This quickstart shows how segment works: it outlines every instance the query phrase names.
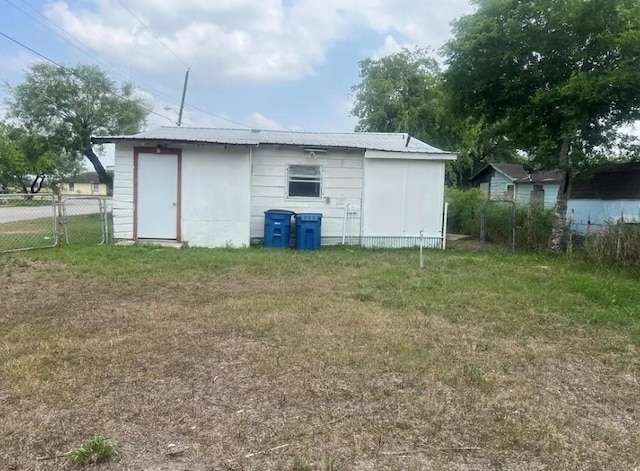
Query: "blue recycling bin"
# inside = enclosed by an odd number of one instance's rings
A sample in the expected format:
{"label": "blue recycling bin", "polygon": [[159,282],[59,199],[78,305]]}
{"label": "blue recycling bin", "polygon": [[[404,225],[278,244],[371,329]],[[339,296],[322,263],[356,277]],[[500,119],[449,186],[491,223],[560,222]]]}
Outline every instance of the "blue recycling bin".
{"label": "blue recycling bin", "polygon": [[289,247],[291,226],[291,217],[296,213],[286,210],[280,210],[272,209],[264,212],[265,216],[264,227],[264,246],[271,248],[285,248]]}
{"label": "blue recycling bin", "polygon": [[296,227],[296,237],[295,248],[299,250],[318,250],[321,245],[321,230],[322,214],[318,213],[299,213],[295,215]]}

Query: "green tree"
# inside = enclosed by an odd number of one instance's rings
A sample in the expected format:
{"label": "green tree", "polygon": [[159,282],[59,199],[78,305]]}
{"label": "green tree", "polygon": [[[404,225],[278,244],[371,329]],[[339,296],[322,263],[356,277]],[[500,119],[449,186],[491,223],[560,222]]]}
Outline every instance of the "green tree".
{"label": "green tree", "polygon": [[566,170],[566,181],[559,192],[549,247],[552,252],[559,252],[566,219],[566,208],[572,172],[600,156],[603,150],[619,142],[619,127],[640,117],[640,2],[636,0],[475,0],[477,12],[463,17],[454,23],[454,38],[445,46],[448,68],[444,76],[458,113],[492,124],[499,123],[498,129],[518,148],[526,152],[538,168]]}
{"label": "green tree", "polygon": [[43,135],[33,132],[21,127],[13,127],[5,125],[0,125],[0,185],[3,191],[8,191],[10,187],[20,186],[24,193],[39,193],[45,181],[54,187],[65,178],[79,172],[81,168],[81,162],[74,156]]}
{"label": "green tree", "polygon": [[25,75],[24,81],[12,89],[13,95],[10,106],[14,117],[20,120],[23,125],[35,133],[43,136],[80,160],[82,155],[86,156],[94,167],[101,181],[112,187],[113,181],[111,176],[107,173],[91,145],[91,135],[124,134],[131,134],[139,131],[148,113],[135,96],[132,84],[127,83],[118,88],[114,82],[97,66],[87,65],[65,68],[46,63],[38,63],[30,66]]}
{"label": "green tree", "polygon": [[457,116],[453,111],[453,102],[443,80],[444,76],[436,60],[429,55],[429,51],[424,49],[405,50],[377,59],[366,59],[360,62],[360,83],[351,88],[355,98],[352,114],[359,119],[355,131],[384,132],[404,132],[439,148],[456,151],[459,159],[447,165],[447,183],[451,186],[467,186],[472,175],[490,160],[513,161],[517,158],[509,141],[502,136],[487,132],[494,127],[480,126],[480,120]]}
{"label": "green tree", "polygon": [[377,59],[368,58],[359,63],[361,81],[351,89],[356,98],[352,114],[358,118],[357,131],[382,132],[405,132],[439,147],[447,148],[451,147],[451,136],[445,122],[447,115],[445,111],[445,102],[441,86],[442,74],[437,62],[429,56],[428,51],[423,49],[409,50],[405,49],[400,52]]}
{"label": "green tree", "polygon": [[8,128],[4,126],[0,126],[0,193],[7,193],[13,185],[19,184],[21,177],[25,172],[25,166],[24,157],[16,142],[9,136]]}

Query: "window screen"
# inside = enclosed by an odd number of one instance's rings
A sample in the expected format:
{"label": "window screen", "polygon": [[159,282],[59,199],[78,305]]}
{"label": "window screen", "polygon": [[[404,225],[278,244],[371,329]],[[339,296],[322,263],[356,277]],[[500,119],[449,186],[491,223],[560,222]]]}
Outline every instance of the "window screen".
{"label": "window screen", "polygon": [[322,170],[321,166],[311,165],[289,165],[287,169],[288,181],[287,189],[288,191],[287,197],[294,197],[320,198],[322,194],[321,188],[322,184]]}

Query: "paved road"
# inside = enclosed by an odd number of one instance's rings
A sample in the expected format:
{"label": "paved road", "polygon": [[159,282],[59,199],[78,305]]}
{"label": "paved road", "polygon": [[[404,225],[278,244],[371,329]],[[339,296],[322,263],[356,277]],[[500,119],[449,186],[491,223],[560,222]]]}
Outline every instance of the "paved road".
{"label": "paved road", "polygon": [[[20,221],[51,217],[53,216],[52,207],[48,205],[23,207],[9,206],[0,205],[0,223]],[[98,201],[89,199],[68,199],[66,203],[67,216],[94,214],[99,212]],[[107,201],[107,209],[110,213],[112,209],[112,200]]]}

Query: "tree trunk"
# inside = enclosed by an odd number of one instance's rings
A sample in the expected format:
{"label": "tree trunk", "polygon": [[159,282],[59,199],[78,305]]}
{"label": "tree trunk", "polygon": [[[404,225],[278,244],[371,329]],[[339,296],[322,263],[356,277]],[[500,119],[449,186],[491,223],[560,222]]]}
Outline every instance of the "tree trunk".
{"label": "tree trunk", "polygon": [[559,188],[557,198],[552,229],[549,241],[548,251],[553,254],[560,254],[562,250],[562,239],[564,235],[566,224],[566,218],[568,199],[570,191],[571,179],[568,156],[569,154],[569,140],[565,137],[561,144],[559,159],[560,167],[564,172],[563,182]]}
{"label": "tree trunk", "polygon": [[31,185],[31,194],[35,194],[39,193],[42,188],[45,179],[45,175],[37,175],[33,181]]}
{"label": "tree trunk", "polygon": [[108,189],[111,190],[113,189],[113,179],[106,171],[98,157],[93,150],[91,145],[90,138],[88,137],[83,139],[84,143],[84,155],[89,159],[98,175],[101,182],[106,184]]}

